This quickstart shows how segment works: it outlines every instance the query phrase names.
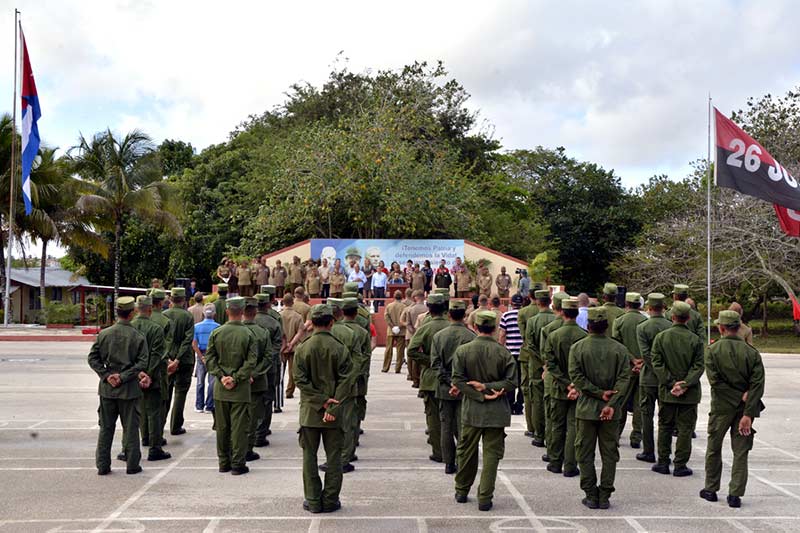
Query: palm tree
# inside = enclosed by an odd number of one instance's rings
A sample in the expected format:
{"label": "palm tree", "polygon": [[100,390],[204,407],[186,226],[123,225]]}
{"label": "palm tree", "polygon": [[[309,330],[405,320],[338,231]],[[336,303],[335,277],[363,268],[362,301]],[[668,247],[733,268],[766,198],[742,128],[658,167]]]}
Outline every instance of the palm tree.
{"label": "palm tree", "polygon": [[151,139],[141,131],[135,129],[119,139],[109,129],[88,139],[81,135],[78,144],[69,150],[68,156],[77,175],[91,186],[92,191],[81,195],[76,204],[83,214],[98,217],[113,227],[114,239],[114,297],[117,301],[121,275],[121,240],[125,230],[124,221],[126,216],[131,215],[152,223],[174,235],[180,235],[181,227],[173,212],[174,206],[171,200],[171,187],[163,179],[160,162]]}

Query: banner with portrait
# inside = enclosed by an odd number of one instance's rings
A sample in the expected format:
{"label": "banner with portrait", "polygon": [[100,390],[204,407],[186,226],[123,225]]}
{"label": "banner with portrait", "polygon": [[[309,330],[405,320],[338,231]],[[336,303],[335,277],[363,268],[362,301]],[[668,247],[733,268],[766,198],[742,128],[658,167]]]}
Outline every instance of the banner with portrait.
{"label": "banner with portrait", "polygon": [[456,257],[464,258],[464,240],[399,240],[377,239],[311,239],[311,257],[315,260],[327,259],[331,267],[336,259],[340,259],[345,270],[349,272],[351,262],[356,261],[363,266],[365,258],[369,258],[373,267],[377,267],[381,260],[388,269],[395,260],[403,269],[408,260],[422,265],[425,260],[429,260],[434,270],[443,258],[449,269],[455,262]]}

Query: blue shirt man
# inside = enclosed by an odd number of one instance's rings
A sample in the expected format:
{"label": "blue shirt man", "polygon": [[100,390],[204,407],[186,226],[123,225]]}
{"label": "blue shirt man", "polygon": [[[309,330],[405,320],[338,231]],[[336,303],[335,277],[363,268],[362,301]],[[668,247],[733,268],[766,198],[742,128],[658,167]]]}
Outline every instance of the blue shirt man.
{"label": "blue shirt man", "polygon": [[214,320],[215,310],[214,304],[207,304],[203,310],[205,319],[196,324],[194,328],[194,339],[192,345],[196,355],[196,366],[195,375],[197,379],[196,390],[196,401],[195,412],[201,413],[203,412],[212,413],[214,409],[213,393],[214,377],[206,371],[204,355],[208,345],[208,341],[212,331],[221,325]]}

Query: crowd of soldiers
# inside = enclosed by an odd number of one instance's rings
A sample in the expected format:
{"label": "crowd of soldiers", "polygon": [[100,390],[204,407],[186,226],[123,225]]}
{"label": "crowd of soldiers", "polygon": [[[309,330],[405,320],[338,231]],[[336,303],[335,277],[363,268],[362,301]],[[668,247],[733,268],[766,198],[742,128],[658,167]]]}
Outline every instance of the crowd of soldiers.
{"label": "crowd of soldiers", "polygon": [[[470,307],[465,299],[450,299],[450,288],[397,290],[385,310],[387,345],[382,371],[389,372],[394,357],[396,373],[408,362],[408,378],[423,401],[431,461],[443,463],[445,474],[455,474],[455,500],[464,504],[477,475],[480,443],[483,451],[483,466],[477,492],[479,511],[491,510],[497,470],[505,448],[505,428],[510,426],[516,389],[522,389],[527,434],[534,446],[546,448],[547,471],[579,479],[585,507],[608,509],[619,455],[619,443],[629,410],[633,413],[630,446],[643,449],[635,458],[653,464],[653,472],[683,477],[693,474],[688,464],[701,394],[700,378],[705,370],[711,389],[705,486],[699,496],[716,502],[722,468],[721,449],[725,433],[730,431],[734,457],[727,501],[731,507],[740,507],[747,480],[747,457],[753,442],[752,424],[763,408],[764,372],[759,353],[741,338],[741,317],[736,311],[721,311],[716,323],[722,337],[707,348],[701,316],[687,303],[688,287],[676,284],[669,310],[663,293],[647,294],[645,316],[639,294],[627,292],[625,310],[616,306],[617,286],[609,283],[603,289],[604,304],[590,307],[581,299],[534,284],[523,307],[520,294],[511,298],[523,342],[517,357],[497,340],[501,316],[498,299],[475,294]],[[341,294],[313,307],[305,304],[302,284],[283,297],[281,314],[275,310],[278,287],[264,284],[255,295],[227,297],[228,284],[222,283],[213,309],[221,326],[211,331],[202,359],[213,381],[214,422],[220,471],[240,475],[248,472],[247,462],[260,459],[253,447],[265,446],[281,389],[282,363],[289,369],[288,399],[299,388],[299,441],[303,451],[304,508],[312,513],[337,511],[343,475],[352,471],[366,413],[370,358],[375,345],[371,314],[356,283],[344,283]],[[183,412],[194,366],[194,317],[186,308],[186,289],[174,287],[168,311],[161,312],[166,293],[158,287],[137,298],[117,298],[117,323],[99,333],[89,355],[89,364],[100,378],[99,433],[95,464],[100,475],[111,473],[111,448],[117,417],[123,424],[122,454],[128,475],[141,472],[140,433],[150,461],[169,459],[163,432],[171,408],[170,435],[185,434]],[[602,465],[599,484],[595,468],[595,450],[599,447]],[[326,463],[318,466],[317,453],[322,442]],[[657,448],[653,425],[658,404]],[[318,471],[325,471],[324,485]]]}

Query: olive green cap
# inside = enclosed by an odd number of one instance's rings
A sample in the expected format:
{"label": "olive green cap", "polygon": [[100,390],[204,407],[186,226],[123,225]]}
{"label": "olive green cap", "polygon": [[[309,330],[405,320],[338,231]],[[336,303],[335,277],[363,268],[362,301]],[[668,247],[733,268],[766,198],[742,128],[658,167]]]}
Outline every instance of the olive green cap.
{"label": "olive green cap", "polygon": [[339,309],[343,309],[344,300],[340,298],[328,298],[325,302],[333,308]]}
{"label": "olive green cap", "polygon": [[552,295],[553,305],[554,309],[558,310],[562,310],[563,301],[571,297],[566,292],[560,291]]}
{"label": "olive green cap", "polygon": [[467,306],[465,301],[463,300],[454,300],[450,302],[450,310],[466,310]]}
{"label": "olive green cap", "polygon": [[116,308],[123,311],[133,310],[135,305],[135,300],[133,297],[125,296],[123,297],[119,297],[117,300]]}
{"label": "olive green cap", "polygon": [[538,299],[550,298],[550,291],[545,289],[539,289],[541,290],[536,290],[534,294],[535,298]]}
{"label": "olive green cap", "polygon": [[244,309],[245,305],[245,299],[242,297],[235,297],[226,299],[226,309]]}
{"label": "olive green cap", "polygon": [[267,303],[270,301],[270,297],[268,294],[264,293],[259,293],[255,295],[255,298],[259,304],[263,303]]}
{"label": "olive green cap", "polygon": [[428,295],[427,302],[429,304],[442,304],[446,301],[443,295],[438,293],[431,293]]}
{"label": "olive green cap", "polygon": [[326,304],[316,304],[311,308],[310,313],[310,317],[313,319],[317,319],[327,317],[333,317],[333,311],[331,306]]}
{"label": "olive green cap", "polygon": [[149,296],[145,295],[141,295],[136,297],[136,307],[152,306],[152,298]]}
{"label": "olive green cap", "polygon": [[358,293],[355,291],[346,291],[342,293],[342,297],[345,298],[356,298],[357,300]]}
{"label": "olive green cap", "polygon": [[358,309],[358,299],[354,297],[345,297],[342,301],[342,309],[346,310],[353,309]]}
{"label": "olive green cap", "polygon": [[587,309],[588,313],[588,320],[595,322],[603,321],[608,320],[607,308],[603,307],[591,307]]}
{"label": "olive green cap", "polygon": [[166,298],[166,294],[164,290],[159,288],[154,288],[149,291],[149,293],[150,297],[154,300],[163,300]]}
{"label": "olive green cap", "polygon": [[577,298],[574,298],[570,297],[570,298],[562,300],[561,305],[562,309],[576,309],[576,310],[580,308]]}
{"label": "olive green cap", "polygon": [[731,326],[735,327],[741,325],[741,319],[739,315],[736,311],[724,310],[720,311],[718,319],[714,320],[714,325]]}
{"label": "olive green cap", "polygon": [[476,325],[481,326],[496,326],[497,320],[497,315],[492,311],[477,311],[475,317],[474,321]]}
{"label": "olive green cap", "polygon": [[228,290],[228,284],[225,283],[221,283],[217,285],[218,292],[227,292]]}
{"label": "olive green cap", "polygon": [[688,318],[691,313],[691,309],[690,305],[684,302],[680,301],[675,301],[672,306],[671,311],[672,316],[675,316],[681,318]]}
{"label": "olive green cap", "polygon": [[358,288],[358,283],[356,282],[349,282],[344,284],[343,289],[344,292],[356,292],[357,294]]}
{"label": "olive green cap", "polygon": [[261,285],[260,288],[260,292],[264,294],[273,295],[276,293],[276,287],[273,285]]}
{"label": "olive green cap", "polygon": [[634,292],[628,292],[626,295],[625,301],[628,303],[636,303],[640,302],[641,297],[640,293]]}
{"label": "olive green cap", "polygon": [[618,288],[616,284],[612,283],[605,283],[603,289],[603,294],[611,296],[619,294],[618,293]]}
{"label": "olive green cap", "polygon": [[258,305],[258,300],[254,297],[246,297],[245,300],[245,306],[248,307],[257,307]]}
{"label": "olive green cap", "polygon": [[647,299],[647,305],[652,306],[659,305],[663,305],[664,301],[666,297],[664,294],[655,292],[648,294]]}
{"label": "olive green cap", "polygon": [[181,298],[185,297],[186,293],[185,288],[183,287],[173,287],[171,290],[171,297],[181,297]]}
{"label": "olive green cap", "polygon": [[675,284],[673,288],[673,294],[684,295],[688,295],[689,291],[689,286],[684,284]]}

